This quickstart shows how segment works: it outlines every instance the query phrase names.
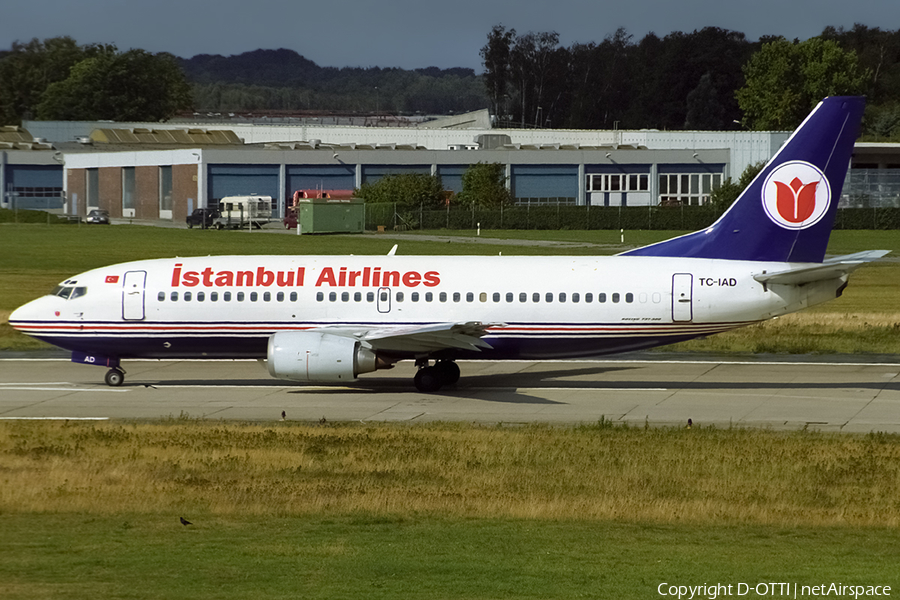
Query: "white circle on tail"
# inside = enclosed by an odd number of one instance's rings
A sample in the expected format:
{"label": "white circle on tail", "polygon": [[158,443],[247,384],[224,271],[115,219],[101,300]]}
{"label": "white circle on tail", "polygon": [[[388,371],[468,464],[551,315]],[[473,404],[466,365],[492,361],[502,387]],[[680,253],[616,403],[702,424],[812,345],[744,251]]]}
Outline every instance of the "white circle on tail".
{"label": "white circle on tail", "polygon": [[765,181],[762,191],[762,201],[765,212],[774,223],[786,229],[799,230],[813,226],[826,214],[831,200],[830,184],[822,171],[813,165],[804,161],[790,161],[780,165],[771,172]]}

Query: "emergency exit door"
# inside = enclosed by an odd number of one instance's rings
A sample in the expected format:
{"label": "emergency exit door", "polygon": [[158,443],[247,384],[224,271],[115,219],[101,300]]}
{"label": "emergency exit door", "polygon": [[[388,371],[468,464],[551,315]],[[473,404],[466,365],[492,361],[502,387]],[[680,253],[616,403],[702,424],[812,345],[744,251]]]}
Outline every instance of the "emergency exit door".
{"label": "emergency exit door", "polygon": [[674,274],[672,285],[672,320],[676,322],[687,322],[692,320],[692,280],[693,278],[691,274]]}

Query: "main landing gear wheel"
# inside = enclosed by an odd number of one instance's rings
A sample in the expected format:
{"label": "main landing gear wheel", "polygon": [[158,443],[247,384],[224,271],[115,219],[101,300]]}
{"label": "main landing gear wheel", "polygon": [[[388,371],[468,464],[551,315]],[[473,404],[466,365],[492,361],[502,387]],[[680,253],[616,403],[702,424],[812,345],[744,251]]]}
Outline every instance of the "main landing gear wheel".
{"label": "main landing gear wheel", "polygon": [[460,377],[460,370],[457,364],[449,359],[437,362],[434,366],[427,366],[427,362],[423,363],[414,378],[414,383],[416,388],[419,392],[428,393],[437,391],[444,385],[451,385],[457,382]]}
{"label": "main landing gear wheel", "polygon": [[115,368],[108,371],[105,376],[105,380],[106,384],[113,387],[117,387],[122,385],[124,381],[124,372],[117,368]]}

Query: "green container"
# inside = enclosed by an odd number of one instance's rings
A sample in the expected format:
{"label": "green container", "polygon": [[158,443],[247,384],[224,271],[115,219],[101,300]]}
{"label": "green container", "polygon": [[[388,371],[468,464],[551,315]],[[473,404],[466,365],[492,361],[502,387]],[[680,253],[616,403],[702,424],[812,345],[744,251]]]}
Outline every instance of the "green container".
{"label": "green container", "polygon": [[310,199],[299,202],[296,209],[298,214],[298,221],[301,227],[301,233],[360,233],[364,232],[365,216],[365,202],[360,199]]}

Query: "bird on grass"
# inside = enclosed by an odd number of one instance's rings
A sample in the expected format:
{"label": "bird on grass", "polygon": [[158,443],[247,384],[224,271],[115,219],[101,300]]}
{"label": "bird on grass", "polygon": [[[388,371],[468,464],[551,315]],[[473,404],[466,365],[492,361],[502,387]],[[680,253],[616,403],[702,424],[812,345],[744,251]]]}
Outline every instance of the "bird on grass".
{"label": "bird on grass", "polygon": [[281,413],[281,419],[283,422],[286,418],[286,412],[283,410]]}
{"label": "bird on grass", "polygon": [[185,526],[192,525],[193,523],[187,520],[183,517],[179,517],[181,524]]}

